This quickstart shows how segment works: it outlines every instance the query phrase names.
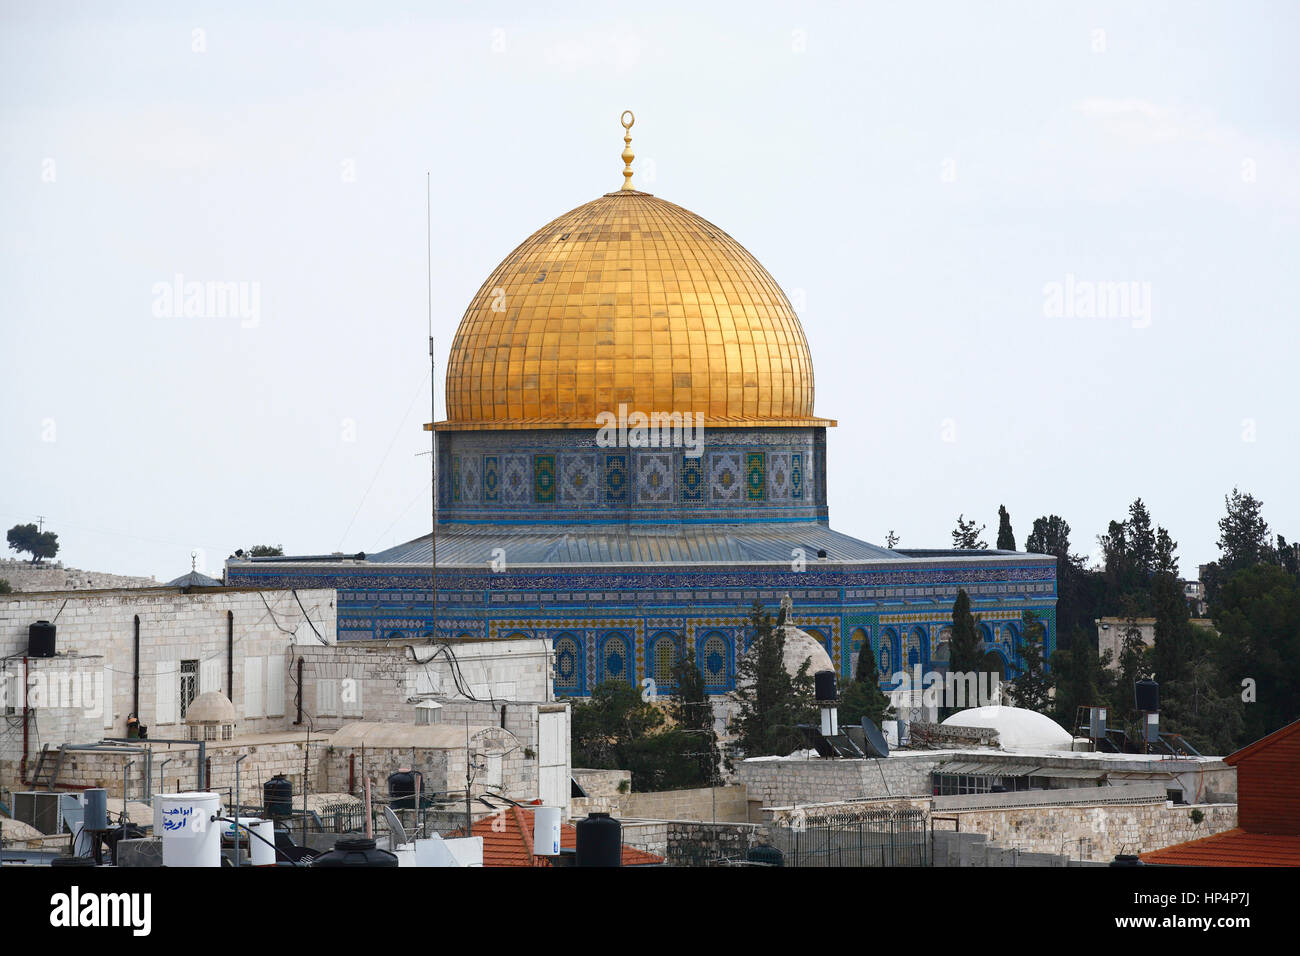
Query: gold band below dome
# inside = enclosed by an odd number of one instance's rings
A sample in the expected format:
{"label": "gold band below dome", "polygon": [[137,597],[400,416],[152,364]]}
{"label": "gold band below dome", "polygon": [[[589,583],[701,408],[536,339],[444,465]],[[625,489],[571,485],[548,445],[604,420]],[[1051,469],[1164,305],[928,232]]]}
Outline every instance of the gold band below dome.
{"label": "gold band below dome", "polygon": [[631,189],[602,196],[555,219],[519,245],[484,282],[472,300],[453,341],[447,366],[446,393],[447,420],[438,429],[590,428],[600,412],[616,412],[620,403],[637,412],[702,412],[707,422],[737,426],[826,424],[813,413],[813,370],[803,329],[786,295],[758,261],[721,229],[684,208]]}
{"label": "gold band below dome", "polygon": [[[446,420],[436,423],[436,431],[455,431],[557,430],[598,429],[603,424],[594,420],[587,422],[573,422],[562,419],[558,420],[538,420],[511,422],[489,421],[471,422]],[[708,429],[764,427],[774,428],[837,427],[837,421],[832,419],[813,418],[784,420],[759,419],[722,419],[705,417],[701,426]],[[423,425],[423,431],[433,430],[428,422]]]}

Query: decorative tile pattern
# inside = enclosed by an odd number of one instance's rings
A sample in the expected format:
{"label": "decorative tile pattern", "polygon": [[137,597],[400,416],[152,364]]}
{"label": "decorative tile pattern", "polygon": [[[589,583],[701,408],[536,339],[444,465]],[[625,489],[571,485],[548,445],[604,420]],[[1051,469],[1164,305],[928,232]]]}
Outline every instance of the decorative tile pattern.
{"label": "decorative tile pattern", "polygon": [[747,499],[753,501],[765,500],[766,487],[765,472],[765,452],[747,452],[745,456],[745,472],[746,494]]}
{"label": "decorative tile pattern", "polygon": [[741,452],[714,452],[707,457],[708,467],[708,493],[711,502],[737,502],[741,500],[743,484],[741,458]]}
{"label": "decorative tile pattern", "polygon": [[535,503],[553,503],[556,499],[556,476],[555,455],[533,455],[533,499]]}
{"label": "decorative tile pattern", "polygon": [[636,455],[636,503],[641,504],[671,503],[674,498],[673,465],[672,454],[661,452],[641,452]]}
{"label": "decorative tile pattern", "polygon": [[627,453],[611,453],[605,455],[605,465],[603,486],[604,500],[609,503],[627,503],[629,494],[629,479],[627,459]]}
{"label": "decorative tile pattern", "polygon": [[466,455],[461,458],[460,474],[461,490],[461,500],[468,503],[478,502],[480,493],[479,458],[475,455]]}
{"label": "decorative tile pattern", "polygon": [[459,503],[462,499],[462,488],[460,471],[461,465],[461,457],[455,454],[452,458],[452,500]]}
{"label": "decorative tile pattern", "polygon": [[504,455],[502,459],[502,493],[505,504],[528,504],[531,499],[532,474],[531,463],[527,455]]}
{"label": "decorative tile pattern", "polygon": [[770,500],[781,501],[789,500],[791,496],[790,454],[786,452],[774,452],[769,455],[767,465],[768,478],[767,485],[768,496]]}
{"label": "decorative tile pattern", "polygon": [[560,457],[559,499],[563,502],[573,504],[594,504],[597,500],[598,484],[595,454],[567,454]]}
{"label": "decorative tile pattern", "polygon": [[702,502],[704,498],[704,487],[703,464],[700,458],[683,458],[680,473],[680,501],[685,502]]}
{"label": "decorative tile pattern", "polygon": [[803,455],[799,452],[793,452],[791,456],[790,476],[791,496],[792,500],[803,500],[804,491],[802,461]]}
{"label": "decorative tile pattern", "polygon": [[487,503],[498,503],[500,499],[500,479],[499,456],[492,455],[483,457],[483,500]]}

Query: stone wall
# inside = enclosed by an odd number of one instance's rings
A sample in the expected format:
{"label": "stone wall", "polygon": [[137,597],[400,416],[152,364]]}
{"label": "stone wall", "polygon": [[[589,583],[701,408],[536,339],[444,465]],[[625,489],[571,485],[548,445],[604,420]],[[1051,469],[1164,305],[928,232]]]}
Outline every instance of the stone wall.
{"label": "stone wall", "polygon": [[721,858],[740,860],[751,846],[761,842],[763,827],[757,824],[690,821],[657,820],[653,821],[624,821],[622,842],[665,857],[669,866],[707,866]]}
{"label": "stone wall", "polygon": [[26,592],[59,591],[82,589],[105,589],[147,587],[156,587],[160,584],[152,577],[128,576],[66,568],[60,562],[33,564],[22,560],[0,559],[0,580],[7,580],[14,591]]}
{"label": "stone wall", "polygon": [[[96,731],[87,737],[61,738],[45,733],[39,739],[57,742],[88,743],[102,736],[126,736],[126,719],[134,707],[134,639],[137,617],[140,637],[139,717],[154,738],[188,736],[180,714],[179,697],[185,662],[193,662],[196,691],[219,690],[232,700],[239,718],[236,733],[243,735],[292,729],[295,716],[294,654],[300,647],[334,643],[336,618],[334,590],[266,591],[227,589],[183,593],[174,588],[143,589],[0,596],[0,657],[9,657],[5,670],[11,675],[19,671],[28,643],[28,626],[36,620],[52,620],[57,627],[56,646],[59,660],[98,655],[108,701]],[[233,622],[233,696],[228,671],[229,623]],[[44,715],[36,708],[33,727],[40,728]]]}
{"label": "stone wall", "polygon": [[512,703],[552,701],[547,642],[536,640],[466,642],[445,648],[419,644],[409,646],[358,642],[302,648],[304,697],[316,728],[328,731],[363,716],[368,720],[405,723],[414,721],[416,699],[436,700],[444,705],[443,720],[462,720],[467,713],[472,723],[500,723],[503,708],[506,712],[505,726],[531,746],[536,745],[536,728],[529,734],[524,724],[511,724]]}
{"label": "stone wall", "polygon": [[[1108,861],[1120,853],[1135,854],[1219,833],[1237,826],[1236,804],[1174,805],[1161,800],[1143,804],[1123,805],[1028,807],[997,809],[942,811],[942,815],[957,817],[959,831],[985,834],[990,842],[1002,848],[1028,852],[1062,854],[1074,859]],[[1193,823],[1191,817],[1198,810],[1203,817],[1201,824]]]}
{"label": "stone wall", "polygon": [[[234,792],[236,757],[248,754],[239,766],[240,799],[248,805],[262,804],[262,785],[275,774],[282,774],[293,783],[296,807],[306,784],[313,793],[330,789],[321,772],[321,762],[329,742],[321,736],[308,740],[306,735],[270,735],[226,742],[208,742],[205,749],[209,775],[206,788],[226,795]],[[123,767],[130,761],[126,774],[128,800],[142,800],[162,786],[169,792],[195,789],[198,784],[199,749],[197,744],[167,744],[142,740],[130,746],[151,750],[150,759],[139,753],[110,753],[90,751],[69,751],[59,777],[62,784],[79,787],[104,787],[113,799],[122,799]]]}
{"label": "stone wall", "polygon": [[819,803],[877,798],[892,798],[930,794],[932,788],[930,774],[944,757],[933,753],[894,754],[884,759],[832,760],[817,758],[805,760],[770,759],[748,759],[736,764],[736,778],[746,789],[750,798],[760,800],[763,806],[785,806],[798,803]]}

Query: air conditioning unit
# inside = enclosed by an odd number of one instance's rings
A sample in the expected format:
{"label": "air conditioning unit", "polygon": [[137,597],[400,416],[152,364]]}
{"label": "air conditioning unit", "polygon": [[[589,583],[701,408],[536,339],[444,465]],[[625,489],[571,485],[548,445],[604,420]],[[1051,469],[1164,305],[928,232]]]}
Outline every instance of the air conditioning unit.
{"label": "air conditioning unit", "polygon": [[82,807],[80,795],[53,791],[13,792],[13,818],[32,826],[44,834],[60,834],[71,831],[65,820],[65,813],[79,811]]}

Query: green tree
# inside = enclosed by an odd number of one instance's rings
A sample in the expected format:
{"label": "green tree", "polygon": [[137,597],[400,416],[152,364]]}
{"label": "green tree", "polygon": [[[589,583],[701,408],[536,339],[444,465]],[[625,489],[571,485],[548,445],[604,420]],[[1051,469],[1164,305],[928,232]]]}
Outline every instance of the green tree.
{"label": "green tree", "polygon": [[1125,523],[1130,556],[1134,572],[1143,581],[1153,572],[1156,561],[1156,538],[1153,530],[1150,514],[1142,501],[1139,497],[1129,506],[1129,520]]}
{"label": "green tree", "polygon": [[8,548],[18,553],[27,553],[32,556],[31,563],[36,563],[47,558],[54,558],[59,551],[58,536],[54,532],[41,531],[35,523],[14,525],[7,533]]}
{"label": "green tree", "polygon": [[1114,675],[1110,668],[1111,656],[1108,650],[1105,655],[1098,655],[1095,635],[1084,634],[1067,649],[1058,649],[1051,658],[1056,691],[1055,700],[1055,716],[1058,722],[1075,732],[1074,722],[1079,707],[1107,705],[1113,696]]}
{"label": "green tree", "polygon": [[1261,516],[1262,502],[1249,494],[1242,494],[1234,487],[1230,496],[1225,496],[1226,516],[1218,521],[1220,536],[1217,543],[1222,555],[1217,564],[1225,578],[1230,577],[1238,570],[1274,560],[1274,555],[1269,543],[1269,527]]}
{"label": "green tree", "polygon": [[1188,607],[1178,575],[1176,545],[1164,528],[1159,528],[1156,537],[1156,560],[1151,586],[1151,598],[1155,620],[1151,663],[1155,679],[1163,686],[1183,679],[1192,639],[1192,629]]}
{"label": "green tree", "polygon": [[0,594],[9,594],[13,593],[13,589],[10,583],[7,579],[0,579]]}
{"label": "green tree", "polygon": [[996,546],[998,550],[1015,551],[1016,547],[1014,535],[1008,512],[1004,505],[999,505],[999,526]]}
{"label": "green tree", "polygon": [[952,611],[952,632],[950,640],[949,667],[950,673],[970,674],[981,672],[984,654],[981,641],[977,632],[975,619],[971,611],[970,597],[964,589],[959,589]]}
{"label": "green tree", "polygon": [[859,654],[854,676],[841,693],[838,708],[840,725],[860,725],[863,716],[869,718],[878,726],[888,717],[892,710],[889,698],[880,690],[878,672],[874,652],[868,640]]}
{"label": "green tree", "polygon": [[1016,706],[1048,715],[1051,704],[1051,690],[1053,678],[1045,669],[1045,650],[1046,627],[1034,612],[1025,609],[1022,613],[1022,631],[1018,656],[1018,675],[1011,683],[1010,689]]}
{"label": "green tree", "polygon": [[980,538],[986,526],[982,525],[977,527],[974,519],[968,522],[964,520],[964,513],[958,517],[957,526],[952,533],[952,545],[954,549],[964,550],[987,549],[987,543]]}
{"label": "green tree", "polygon": [[704,678],[697,664],[693,648],[688,647],[684,653],[679,655],[673,671],[675,685],[671,697],[670,714],[678,729],[686,738],[689,749],[685,754],[691,757],[698,771],[691,786],[716,786],[721,783],[720,768],[721,758],[714,723],[713,707],[706,688]]}
{"label": "green tree", "polygon": [[251,557],[263,557],[284,556],[284,551],[282,545],[256,545],[247,550],[246,554]]}
{"label": "green tree", "polygon": [[640,691],[624,681],[610,680],[597,685],[587,701],[574,703],[572,720],[573,765],[605,769],[623,769],[631,772],[633,789],[641,792],[699,786],[699,764],[691,754],[697,748],[692,737],[681,728],[668,725],[664,710],[653,701],[644,699]]}
{"label": "green tree", "polygon": [[1276,565],[1261,564],[1240,569],[1224,583],[1219,603],[1210,610],[1220,637],[1211,656],[1223,679],[1222,690],[1242,695],[1244,680],[1254,687],[1255,701],[1244,708],[1244,742],[1260,738],[1295,719],[1300,692],[1300,587],[1295,578]]}
{"label": "green tree", "polygon": [[733,724],[736,746],[746,757],[787,754],[806,745],[798,725],[813,723],[816,719],[813,683],[806,659],[792,676],[784,666],[785,639],[782,629],[774,627],[772,619],[756,601],[750,611],[749,626],[754,634],[753,640],[737,666],[737,684],[735,695],[738,705]]}

